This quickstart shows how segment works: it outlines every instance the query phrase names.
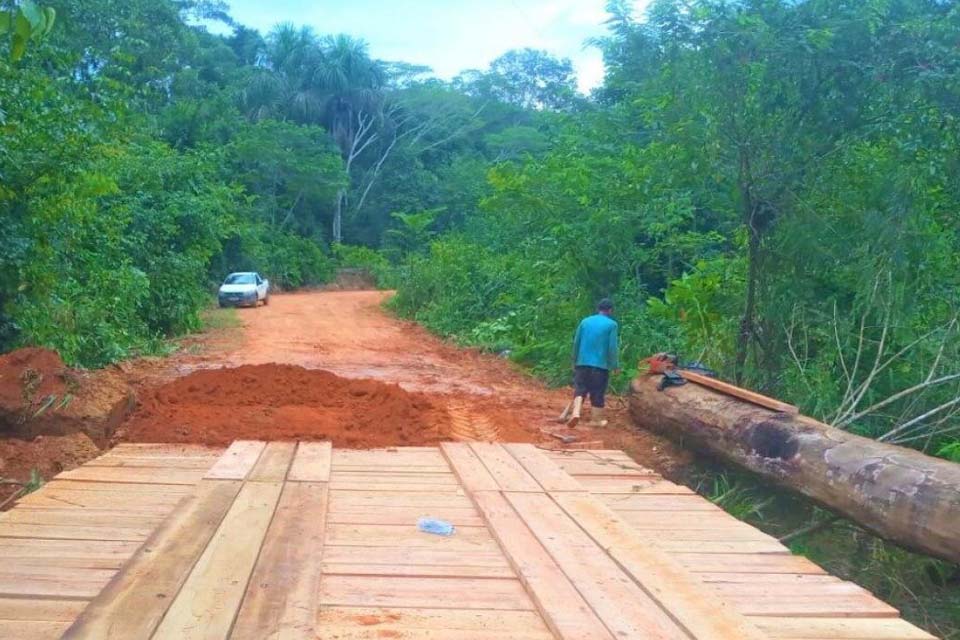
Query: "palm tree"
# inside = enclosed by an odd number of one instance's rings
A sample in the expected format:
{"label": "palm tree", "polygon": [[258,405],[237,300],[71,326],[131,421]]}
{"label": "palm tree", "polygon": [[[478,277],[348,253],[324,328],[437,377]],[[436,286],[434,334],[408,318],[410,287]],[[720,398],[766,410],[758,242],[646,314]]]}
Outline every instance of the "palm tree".
{"label": "palm tree", "polygon": [[[348,175],[355,159],[377,138],[377,131],[382,119],[384,86],[386,82],[386,73],[381,63],[370,58],[366,43],[361,40],[342,35],[320,38],[309,28],[298,29],[288,22],[274,28],[267,38],[267,65],[254,76],[244,92],[243,100],[249,117],[255,120],[270,117],[325,126],[340,150]],[[333,224],[333,241],[342,241],[342,213],[346,203],[347,191],[345,187],[338,193]]]}

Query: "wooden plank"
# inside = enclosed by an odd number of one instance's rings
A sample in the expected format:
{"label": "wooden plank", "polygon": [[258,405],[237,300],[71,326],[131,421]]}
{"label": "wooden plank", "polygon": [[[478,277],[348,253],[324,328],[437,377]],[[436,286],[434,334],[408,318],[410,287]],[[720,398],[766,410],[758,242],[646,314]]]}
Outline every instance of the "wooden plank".
{"label": "wooden plank", "polygon": [[103,509],[115,508],[119,502],[123,502],[125,511],[133,513],[167,513],[183,498],[184,494],[134,494],[126,493],[112,494],[108,492],[62,490],[51,488],[29,494],[16,502],[16,509],[56,507],[69,507]]}
{"label": "wooden plank", "polygon": [[192,456],[182,457],[164,456],[132,457],[116,455],[112,456],[106,455],[87,462],[84,466],[89,467],[123,467],[132,468],[136,467],[153,468],[199,470],[206,471],[215,462],[215,458],[204,456]]}
{"label": "wooden plank", "polygon": [[249,474],[248,481],[257,482],[281,482],[285,479],[297,446],[296,442],[281,442],[271,442],[266,445],[257,462]]}
{"label": "wooden plank", "polygon": [[456,578],[325,575],[321,583],[320,606],[399,607],[437,607],[449,602],[450,608],[493,610],[533,610],[533,606],[519,581],[515,579],[477,578]]}
{"label": "wooden plank", "polygon": [[279,483],[256,482],[244,484],[213,538],[202,554],[152,637],[155,640],[181,640],[226,638],[229,633],[279,498],[283,486]]}
{"label": "wooden plank", "polygon": [[240,481],[205,481],[199,483],[195,495],[184,501],[149,539],[111,583],[102,591],[65,635],[65,639],[137,640],[150,638],[160,620],[232,504],[240,488]]}
{"label": "wooden plank", "polygon": [[714,542],[718,541],[739,542],[758,542],[775,543],[780,551],[780,546],[776,539],[761,531],[750,527],[706,529],[699,529],[689,530],[668,528],[668,523],[661,523],[661,528],[657,529],[649,528],[635,528],[637,539],[655,542],[667,539],[674,541],[693,541]]}
{"label": "wooden plank", "polygon": [[9,597],[54,598],[73,598],[90,599],[97,595],[114,574],[115,570],[48,567],[21,566],[0,568],[0,596]]}
{"label": "wooden plank", "polygon": [[598,475],[604,476],[619,475],[659,476],[654,472],[633,462],[627,458],[576,458],[569,456],[558,456],[544,453],[571,476]]}
{"label": "wooden plank", "polygon": [[91,526],[156,526],[164,519],[165,514],[160,512],[150,513],[120,511],[112,509],[85,509],[69,507],[51,507],[47,508],[19,508],[0,513],[0,522],[24,523],[49,525],[58,524],[69,524]]}
{"label": "wooden plank", "polygon": [[314,627],[318,608],[316,598],[320,583],[328,497],[326,483],[291,482],[285,485],[238,613],[231,640],[312,640],[316,637]]}
{"label": "wooden plank", "polygon": [[651,494],[696,496],[697,494],[690,488],[664,480],[658,476],[625,476],[617,477],[595,476],[579,476],[578,480],[584,489],[594,494]]}
{"label": "wooden plank", "polygon": [[125,527],[104,525],[100,526],[75,526],[66,524],[50,525],[43,524],[8,522],[0,522],[0,537],[31,539],[35,538],[77,540],[132,541],[144,541],[152,532],[155,526]]}
{"label": "wooden plank", "polygon": [[330,442],[300,442],[287,478],[291,481],[314,482],[329,482],[331,467],[332,446]]}
{"label": "wooden plank", "polygon": [[703,541],[689,540],[670,540],[647,538],[649,542],[667,553],[690,553],[694,552],[713,553],[754,554],[775,554],[790,555],[789,550],[773,538],[769,541],[751,540],[734,540],[730,541],[720,540]]}
{"label": "wooden plank", "polygon": [[330,506],[331,510],[360,507],[374,509],[378,507],[407,506],[433,510],[447,507],[464,508],[472,506],[468,497],[461,492],[435,492],[431,493],[417,492],[367,492],[330,489]]}
{"label": "wooden plank", "polygon": [[[669,528],[676,531],[707,530],[737,531],[745,528],[754,529],[747,524],[725,512],[681,511],[672,511],[661,514],[649,511],[626,511],[620,510],[616,513],[635,529],[664,529]],[[606,503],[602,496],[597,496]]]}
{"label": "wooden plank", "polygon": [[0,620],[11,621],[33,621],[72,622],[83,610],[87,606],[87,602],[82,600],[19,598],[0,597]]}
{"label": "wooden plank", "polygon": [[582,494],[557,493],[551,495],[562,509],[640,585],[647,594],[694,638],[709,638],[713,640],[761,640],[765,635],[714,593],[695,576],[678,563],[655,548],[637,541],[633,530],[611,510],[594,497]]}
{"label": "wooden plank", "polygon": [[459,481],[454,474],[448,471],[441,473],[389,473],[384,471],[356,472],[333,471],[330,477],[330,483],[353,484],[361,486],[378,483],[382,484],[395,485],[402,489],[409,484],[427,484],[432,485],[436,488],[450,485],[459,486]]}
{"label": "wooden plank", "polygon": [[143,496],[147,497],[162,496],[177,496],[181,497],[192,493],[195,483],[189,484],[158,484],[146,482],[137,483],[125,482],[105,482],[81,480],[61,479],[59,476],[42,487],[37,493],[41,493],[52,490],[57,491],[63,490],[76,492],[83,491],[104,494],[112,496],[123,493],[125,498],[132,496]]}
{"label": "wooden plank", "polygon": [[508,500],[539,541],[607,627],[620,638],[651,638],[678,640],[689,640],[689,636],[669,617],[651,597],[623,572],[619,566],[545,493],[506,493]]}
{"label": "wooden plank", "polygon": [[365,563],[407,565],[466,565],[476,567],[509,567],[499,548],[486,550],[476,549],[469,550],[426,548],[411,548],[388,545],[376,547],[365,547],[359,552],[355,546],[335,546],[327,544],[324,549],[323,562],[341,564],[361,564]]}
{"label": "wooden plank", "polygon": [[722,513],[722,509],[699,495],[663,495],[635,493],[631,495],[615,494],[600,496],[603,501],[615,511],[698,511]]}
{"label": "wooden plank", "polygon": [[384,546],[393,544],[413,548],[457,549],[468,550],[483,550],[496,549],[497,545],[485,527],[462,527],[457,530],[455,535],[447,537],[420,532],[413,523],[409,525],[353,525],[329,523],[327,527],[326,542],[331,545],[360,547],[373,546]]}
{"label": "wooden plank", "polygon": [[756,617],[752,620],[772,638],[783,640],[935,640],[935,637],[901,619],[812,618],[766,617]]}
{"label": "wooden plank", "polygon": [[459,527],[480,527],[485,526],[482,517],[472,508],[447,508],[430,510],[414,507],[381,507],[373,511],[368,509],[354,508],[350,509],[344,508],[328,513],[328,522],[339,524],[377,524],[414,526],[420,517],[432,517],[445,520]]}
{"label": "wooden plank", "polygon": [[495,567],[477,566],[458,564],[404,564],[336,563],[324,562],[322,566],[323,575],[362,575],[415,577],[420,576],[445,577],[496,578],[516,578],[513,570],[508,566]]}
{"label": "wooden plank", "polygon": [[504,448],[514,457],[545,491],[584,491],[584,487],[561,468],[541,451],[531,444],[504,444]]}
{"label": "wooden plank", "polygon": [[131,556],[139,547],[141,543],[128,541],[91,541],[15,538],[0,538],[0,558],[16,558],[21,562],[35,560],[39,563],[51,563],[64,559],[73,559],[79,561],[121,563]]}
{"label": "wooden plank", "polygon": [[441,443],[441,449],[449,464],[459,479],[461,484],[469,492],[498,490],[499,486],[487,469],[467,443],[446,443]]}
{"label": "wooden plank", "polygon": [[345,464],[388,465],[413,466],[424,465],[444,465],[444,459],[440,451],[435,447],[399,447],[401,448],[371,449],[337,449],[333,451],[332,462],[334,466]]}
{"label": "wooden plank", "polygon": [[723,596],[745,616],[814,618],[838,618],[843,617],[866,618],[898,618],[899,614],[896,609],[866,594],[800,596],[768,598],[757,594],[728,594]]}
{"label": "wooden plank", "polygon": [[746,401],[776,412],[785,413],[789,415],[796,415],[800,412],[796,406],[769,397],[722,381],[712,377],[686,370],[679,370],[680,374],[686,379],[697,384]]}
{"label": "wooden plank", "polygon": [[57,640],[70,622],[38,621],[10,621],[0,619],[0,638],[7,638],[19,640]]}
{"label": "wooden plank", "polygon": [[798,589],[817,588],[822,585],[844,584],[856,590],[864,590],[858,586],[828,574],[756,573],[733,571],[725,572],[699,572],[698,577],[705,583],[719,583],[744,585],[748,588],[766,585],[788,585],[797,587]]}
{"label": "wooden plank", "polygon": [[694,553],[677,553],[672,556],[696,573],[736,571],[759,574],[779,573],[800,574],[826,574],[825,570],[804,557],[784,554],[760,554],[754,555],[734,554]]}
{"label": "wooden plank", "polygon": [[542,491],[541,487],[516,459],[507,452],[500,444],[476,442],[471,442],[469,445],[474,454],[479,458],[498,484],[499,488],[505,491],[521,491],[538,492]]}
{"label": "wooden plank", "polygon": [[560,568],[521,520],[499,492],[479,492],[473,495],[478,507],[533,600],[547,625],[562,640],[612,640],[614,636],[603,624]]}
{"label": "wooden plank", "polygon": [[262,441],[250,441],[238,440],[233,442],[206,474],[203,478],[210,479],[237,480],[244,480],[255,465],[261,454],[266,447],[266,443]]}
{"label": "wooden plank", "polygon": [[59,473],[57,478],[61,480],[70,480],[103,483],[121,483],[159,485],[183,485],[194,486],[203,476],[205,471],[194,469],[160,468],[128,467],[109,467],[86,465]]}
{"label": "wooden plank", "polygon": [[405,640],[525,640],[553,640],[554,636],[545,626],[537,613],[528,611],[485,611],[481,610],[406,608],[390,609],[376,608],[328,607],[321,610],[317,625],[324,630],[324,637],[340,640],[368,640],[388,638],[401,638]]}

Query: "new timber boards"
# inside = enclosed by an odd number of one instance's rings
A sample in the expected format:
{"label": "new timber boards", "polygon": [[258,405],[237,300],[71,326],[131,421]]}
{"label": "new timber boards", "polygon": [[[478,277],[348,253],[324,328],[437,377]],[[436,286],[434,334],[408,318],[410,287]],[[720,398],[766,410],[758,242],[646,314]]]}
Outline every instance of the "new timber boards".
{"label": "new timber boards", "polygon": [[[634,463],[624,452],[608,450],[549,452],[528,444],[445,443],[441,446],[339,451],[326,443],[238,441],[225,451],[178,445],[121,445],[86,465],[62,474],[0,517],[0,638],[120,640],[192,639],[343,640],[551,640],[675,639],[680,640],[928,640],[933,637],[900,619],[896,611],[856,585],[836,578],[699,496]],[[420,532],[415,523],[424,515],[451,521],[457,529],[449,538]]]}

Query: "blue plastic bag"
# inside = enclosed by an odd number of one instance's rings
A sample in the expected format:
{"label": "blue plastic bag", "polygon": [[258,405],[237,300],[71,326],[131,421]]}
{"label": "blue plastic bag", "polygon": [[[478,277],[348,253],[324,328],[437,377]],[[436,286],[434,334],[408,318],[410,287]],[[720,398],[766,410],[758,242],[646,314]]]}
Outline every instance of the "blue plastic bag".
{"label": "blue plastic bag", "polygon": [[450,523],[439,519],[427,517],[420,517],[417,523],[418,529],[422,532],[445,536],[449,536],[454,533],[455,527]]}

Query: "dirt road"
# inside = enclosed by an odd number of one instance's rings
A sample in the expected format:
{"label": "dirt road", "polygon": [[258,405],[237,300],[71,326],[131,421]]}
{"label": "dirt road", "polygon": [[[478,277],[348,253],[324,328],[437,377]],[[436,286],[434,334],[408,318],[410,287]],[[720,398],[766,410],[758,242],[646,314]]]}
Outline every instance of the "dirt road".
{"label": "dirt road", "polygon": [[[200,355],[170,359],[178,377],[163,385],[149,385],[141,394],[140,410],[120,433],[121,439],[195,441],[221,444],[236,438],[326,438],[347,447],[428,444],[445,439],[535,441],[545,440],[542,429],[557,429],[552,419],[564,405],[566,392],[548,389],[502,358],[448,345],[414,323],[401,321],[385,312],[381,305],[389,294],[373,291],[298,292],[274,296],[267,307],[236,310],[243,327],[208,338]],[[356,381],[342,386],[338,379]],[[580,438],[594,437],[585,431]]]}
{"label": "dirt road", "polygon": [[[553,419],[567,401],[569,390],[549,389],[503,358],[453,346],[433,336],[417,324],[396,319],[381,307],[388,294],[372,291],[296,292],[272,297],[269,306],[216,313],[219,319],[239,318],[240,326],[218,329],[187,338],[179,352],[168,358],[151,358],[122,364],[119,368],[137,394],[136,410],[116,431],[112,441],[176,442],[224,445],[235,439],[331,439],[337,447],[367,447],[429,445],[445,440],[516,441],[556,445],[560,442],[543,433],[560,429]],[[687,457],[668,443],[646,433],[637,433],[629,424],[624,403],[615,397],[610,404],[611,426],[600,430],[582,429],[575,433],[578,439],[628,451],[634,458],[667,474]],[[3,443],[7,475],[22,477],[36,466],[46,475],[82,462],[98,451],[83,434]],[[77,450],[76,439],[84,446],[68,457],[59,452]]]}

